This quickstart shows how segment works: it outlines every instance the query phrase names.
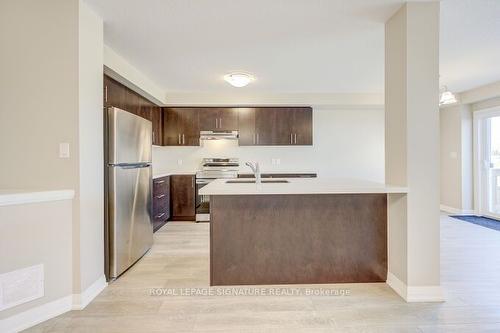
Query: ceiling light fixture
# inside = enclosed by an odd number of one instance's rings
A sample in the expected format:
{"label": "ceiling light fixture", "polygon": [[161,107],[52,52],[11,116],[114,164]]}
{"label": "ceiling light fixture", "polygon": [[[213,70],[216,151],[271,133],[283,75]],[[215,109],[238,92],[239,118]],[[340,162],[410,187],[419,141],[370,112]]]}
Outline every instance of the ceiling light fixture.
{"label": "ceiling light fixture", "polygon": [[255,80],[255,79],[252,75],[244,73],[231,73],[224,76],[224,80],[230,84],[235,87],[244,87],[250,83],[251,82]]}
{"label": "ceiling light fixture", "polygon": [[458,102],[458,101],[455,95],[451,91],[450,92],[446,86],[444,86],[441,88],[439,104],[440,106],[445,105],[453,104]]}

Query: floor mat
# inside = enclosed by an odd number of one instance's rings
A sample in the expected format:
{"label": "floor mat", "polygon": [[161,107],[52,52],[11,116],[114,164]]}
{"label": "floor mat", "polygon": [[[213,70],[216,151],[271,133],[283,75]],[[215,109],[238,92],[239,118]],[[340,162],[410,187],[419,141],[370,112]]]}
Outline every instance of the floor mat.
{"label": "floor mat", "polygon": [[485,217],[470,215],[461,215],[463,216],[455,215],[450,215],[450,217],[468,222],[485,227],[491,229],[495,230],[500,231],[500,221],[498,220],[493,219]]}

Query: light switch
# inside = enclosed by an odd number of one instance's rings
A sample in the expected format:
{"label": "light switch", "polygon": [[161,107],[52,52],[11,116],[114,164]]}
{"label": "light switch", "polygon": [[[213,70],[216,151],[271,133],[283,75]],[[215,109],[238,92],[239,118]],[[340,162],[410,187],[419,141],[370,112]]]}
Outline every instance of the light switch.
{"label": "light switch", "polygon": [[59,146],[59,158],[69,158],[70,156],[70,152],[69,143],[60,143]]}
{"label": "light switch", "polygon": [[178,159],[177,161],[178,165],[182,165],[183,164],[183,160],[182,159]]}

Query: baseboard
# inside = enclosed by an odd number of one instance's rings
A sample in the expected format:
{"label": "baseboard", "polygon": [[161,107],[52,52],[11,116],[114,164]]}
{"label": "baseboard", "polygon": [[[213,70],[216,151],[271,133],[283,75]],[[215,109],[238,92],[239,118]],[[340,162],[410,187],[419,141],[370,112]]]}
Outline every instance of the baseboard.
{"label": "baseboard", "polygon": [[73,301],[72,310],[81,310],[85,308],[107,285],[106,279],[104,275],[103,275],[98,279],[96,281],[80,294],[73,294]]}
{"label": "baseboard", "polygon": [[69,311],[72,309],[72,294],[42,305],[38,306],[4,319],[0,321],[0,332],[10,333],[11,332],[19,332],[33,326]]}
{"label": "baseboard", "polygon": [[388,271],[387,281],[385,282],[400,296],[407,302],[445,302],[441,286],[408,286],[394,275]]}
{"label": "baseboard", "polygon": [[390,272],[388,272],[386,283],[401,297],[406,300],[407,298],[407,287],[405,283],[404,283],[400,280],[394,275]]}
{"label": "baseboard", "polygon": [[473,215],[475,214],[474,210],[464,210],[448,206],[444,205],[440,205],[440,210],[450,214],[461,215]]}
{"label": "baseboard", "polygon": [[407,288],[407,295],[406,302],[443,302],[445,301],[443,293],[441,286],[413,286]]}

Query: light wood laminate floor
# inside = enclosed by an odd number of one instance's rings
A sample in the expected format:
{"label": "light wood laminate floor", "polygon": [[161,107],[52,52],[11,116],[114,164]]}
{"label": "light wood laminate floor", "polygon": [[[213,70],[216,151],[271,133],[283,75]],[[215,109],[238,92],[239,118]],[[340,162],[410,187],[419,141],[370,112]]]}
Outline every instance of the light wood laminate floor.
{"label": "light wood laminate floor", "polygon": [[442,284],[447,298],[446,303],[406,303],[385,284],[354,284],[311,286],[300,286],[303,292],[311,288],[349,289],[351,296],[311,296],[302,294],[295,296],[150,296],[151,288],[174,288],[169,290],[179,292],[189,290],[180,288],[207,288],[209,279],[209,224],[169,223],[155,234],[155,244],[149,253],[122,277],[110,285],[84,310],[70,312],[31,328],[29,332],[254,332],[469,332],[500,332],[500,232],[450,218],[442,214],[441,227]]}

